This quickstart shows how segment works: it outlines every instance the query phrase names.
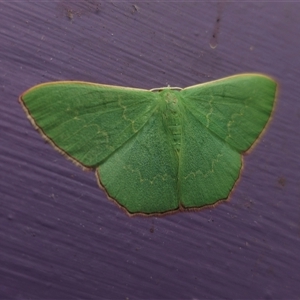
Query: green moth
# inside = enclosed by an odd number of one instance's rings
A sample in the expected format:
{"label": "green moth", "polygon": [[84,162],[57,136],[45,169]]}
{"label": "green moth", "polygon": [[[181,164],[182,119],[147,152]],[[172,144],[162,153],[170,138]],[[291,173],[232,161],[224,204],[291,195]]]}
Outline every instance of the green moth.
{"label": "green moth", "polygon": [[106,191],[107,195],[130,214],[160,214],[178,210],[201,208],[215,204],[219,201],[227,199],[240,174],[242,166],[242,156],[258,138],[269,120],[274,104],[276,93],[276,82],[269,77],[259,74],[242,74],[181,89],[170,87],[148,90],[73,81],[52,82],[38,85],[24,92],[20,97],[20,101],[33,126],[58,150],[83,168],[95,170],[99,185]]}

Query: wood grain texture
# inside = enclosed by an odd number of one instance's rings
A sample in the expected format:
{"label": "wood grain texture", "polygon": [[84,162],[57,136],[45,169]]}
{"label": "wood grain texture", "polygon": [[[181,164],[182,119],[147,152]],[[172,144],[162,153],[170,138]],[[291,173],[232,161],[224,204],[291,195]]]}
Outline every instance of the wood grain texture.
{"label": "wood grain texture", "polygon": [[[300,58],[299,53],[300,3],[200,2],[100,2],[91,0],[78,2],[59,1],[37,2],[3,2],[0,9],[0,86],[1,90],[0,123],[0,206],[0,283],[0,299],[203,299],[226,298],[241,299],[293,299],[299,295],[300,266],[298,255],[300,248],[300,141],[298,132],[300,127]],[[167,85],[183,87],[244,72],[260,72],[273,76],[280,84],[277,106],[270,126],[251,154],[246,157],[243,173],[230,201],[215,208],[198,212],[180,213],[160,218],[129,217],[105,197],[98,187],[93,172],[83,172],[48,145],[31,126],[18,102],[18,96],[32,85],[55,80],[80,80],[147,89]]]}

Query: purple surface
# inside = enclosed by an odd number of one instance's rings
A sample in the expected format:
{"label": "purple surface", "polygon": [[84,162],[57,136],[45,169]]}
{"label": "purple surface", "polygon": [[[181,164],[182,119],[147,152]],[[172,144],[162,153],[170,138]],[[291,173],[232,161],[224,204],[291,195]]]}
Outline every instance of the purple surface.
{"label": "purple surface", "polygon": [[[213,3],[189,2],[99,2],[90,0],[78,2],[59,1],[35,2],[1,2],[0,13],[0,102],[0,176],[0,299],[216,299],[294,299],[300,296],[300,264],[299,260],[300,240],[300,100],[300,54],[300,3],[244,2]],[[39,83],[56,80],[80,80],[133,87],[151,88],[169,85],[183,87],[243,72],[261,72],[273,76],[280,84],[277,106],[271,123],[260,142],[245,160],[241,178],[229,201],[214,208],[198,212],[180,213],[159,218],[129,217],[113,203],[109,201],[98,187],[93,173],[81,171],[46,143],[30,124],[17,100],[23,91]]]}

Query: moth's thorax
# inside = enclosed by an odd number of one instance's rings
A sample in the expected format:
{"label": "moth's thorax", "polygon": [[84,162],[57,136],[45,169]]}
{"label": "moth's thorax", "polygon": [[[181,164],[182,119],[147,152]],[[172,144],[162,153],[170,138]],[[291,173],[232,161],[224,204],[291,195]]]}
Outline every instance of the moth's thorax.
{"label": "moth's thorax", "polygon": [[180,95],[179,91],[171,90],[165,90],[160,93],[161,97],[161,101],[164,102],[163,108],[163,117],[165,126],[168,130],[168,131],[172,136],[173,145],[175,150],[179,154],[181,146],[182,124],[182,118],[180,108]]}

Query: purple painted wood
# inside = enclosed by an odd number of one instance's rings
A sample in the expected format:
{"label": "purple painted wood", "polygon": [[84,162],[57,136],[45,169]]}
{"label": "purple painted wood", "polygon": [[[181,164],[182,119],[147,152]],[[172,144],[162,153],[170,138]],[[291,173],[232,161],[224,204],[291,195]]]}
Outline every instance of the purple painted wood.
{"label": "purple painted wood", "polygon": [[[34,2],[2,2],[0,9],[0,85],[1,89],[0,146],[1,179],[0,184],[0,299],[212,299],[216,298],[245,299],[271,298],[288,299],[299,297],[300,265],[298,257],[300,246],[300,140],[298,131],[300,127],[300,55],[300,3],[200,2],[100,2],[91,0],[78,2],[58,1]],[[169,85],[183,87],[243,72],[262,72],[275,77],[280,84],[277,106],[270,126],[251,154],[245,157],[242,176],[229,202],[200,212],[180,213],[160,218],[128,217],[99,190],[93,173],[83,172],[58,153],[32,128],[17,100],[23,91],[39,83],[56,80],[80,80],[142,88],[151,88]]]}

